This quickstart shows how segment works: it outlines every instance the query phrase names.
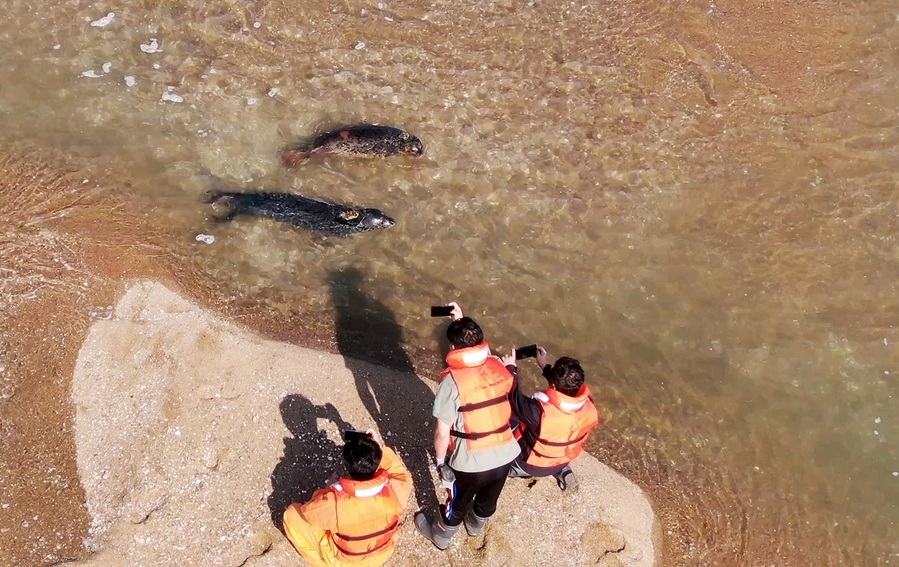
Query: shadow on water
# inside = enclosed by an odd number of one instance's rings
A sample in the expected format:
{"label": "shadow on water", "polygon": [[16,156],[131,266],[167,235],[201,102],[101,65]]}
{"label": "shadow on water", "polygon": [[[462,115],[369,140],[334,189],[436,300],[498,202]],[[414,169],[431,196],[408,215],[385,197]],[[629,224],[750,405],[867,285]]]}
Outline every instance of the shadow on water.
{"label": "shadow on water", "polygon": [[434,395],[430,388],[417,376],[408,376],[405,383],[397,386],[394,374],[371,373],[368,366],[360,364],[360,360],[392,368],[410,374],[414,374],[414,365],[402,347],[402,331],[392,311],[381,302],[364,294],[361,289],[363,275],[358,269],[350,268],[329,273],[329,278],[336,315],[336,338],[339,351],[346,359],[346,364],[353,374],[359,396],[386,442],[397,449],[413,477],[416,497],[419,507],[436,507],[437,500],[430,471],[430,464],[433,459],[431,444],[431,411]]}
{"label": "shadow on water", "polygon": [[340,430],[349,428],[333,404],[316,405],[301,395],[292,394],[285,397],[280,404],[280,410],[284,423],[291,435],[284,438],[284,455],[271,473],[272,492],[267,500],[274,525],[282,530],[283,511],[293,502],[307,502],[315,491],[326,486],[329,478],[342,464],[341,447],[329,439],[326,431],[320,430],[317,422],[318,418],[332,420]]}

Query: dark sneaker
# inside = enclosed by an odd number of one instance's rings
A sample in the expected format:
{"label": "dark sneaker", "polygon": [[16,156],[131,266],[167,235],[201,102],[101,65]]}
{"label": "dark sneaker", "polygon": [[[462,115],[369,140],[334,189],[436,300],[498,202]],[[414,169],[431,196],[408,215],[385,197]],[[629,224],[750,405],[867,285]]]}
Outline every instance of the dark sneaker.
{"label": "dark sneaker", "polygon": [[561,477],[557,477],[557,481],[559,488],[563,491],[575,492],[578,488],[579,484],[578,480],[573,471],[568,470],[563,473]]}

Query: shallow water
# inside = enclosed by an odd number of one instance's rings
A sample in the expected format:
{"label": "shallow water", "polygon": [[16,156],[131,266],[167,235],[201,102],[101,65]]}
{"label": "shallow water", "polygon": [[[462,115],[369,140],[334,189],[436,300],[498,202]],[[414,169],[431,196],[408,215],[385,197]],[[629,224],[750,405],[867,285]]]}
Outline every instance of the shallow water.
{"label": "shallow water", "polygon": [[[647,0],[621,5],[574,2],[337,2],[73,2],[50,9],[12,0],[0,25],[2,141],[26,139],[92,160],[98,177],[106,172],[130,180],[120,194],[146,210],[169,236],[166,249],[185,286],[226,305],[257,306],[286,332],[328,336],[342,287],[357,286],[373,300],[356,323],[378,329],[379,304],[403,327],[406,346],[423,371],[435,367],[435,322],[426,317],[428,305],[456,299],[484,326],[495,348],[534,342],[582,359],[607,420],[592,450],[649,489],[665,522],[670,562],[697,565],[899,565],[899,466],[897,249],[899,137],[896,95],[899,90],[899,25],[893,4],[878,0],[857,8],[823,1],[809,5],[695,2],[676,7]],[[382,208],[398,226],[345,239],[323,239],[257,218],[212,225],[200,200],[210,173],[238,187],[286,190],[337,202]],[[278,148],[328,127],[363,121],[397,125],[420,135],[428,153],[421,159],[313,161],[292,174],[279,167]],[[215,236],[212,245],[195,240],[200,233]],[[537,385],[534,364],[523,371]]]}

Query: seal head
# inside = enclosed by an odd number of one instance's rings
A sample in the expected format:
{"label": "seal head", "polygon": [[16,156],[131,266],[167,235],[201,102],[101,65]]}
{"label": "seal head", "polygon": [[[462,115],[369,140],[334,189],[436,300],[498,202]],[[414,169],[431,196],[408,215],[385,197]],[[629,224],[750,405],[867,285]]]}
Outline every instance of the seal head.
{"label": "seal head", "polygon": [[395,221],[381,210],[374,208],[365,208],[361,209],[346,209],[338,215],[338,221],[344,224],[351,225],[358,231],[364,231],[379,228],[388,228],[395,225]]}
{"label": "seal head", "polygon": [[422,142],[415,136],[404,131],[399,134],[400,146],[400,151],[401,153],[415,157],[419,157],[424,154],[424,148]]}

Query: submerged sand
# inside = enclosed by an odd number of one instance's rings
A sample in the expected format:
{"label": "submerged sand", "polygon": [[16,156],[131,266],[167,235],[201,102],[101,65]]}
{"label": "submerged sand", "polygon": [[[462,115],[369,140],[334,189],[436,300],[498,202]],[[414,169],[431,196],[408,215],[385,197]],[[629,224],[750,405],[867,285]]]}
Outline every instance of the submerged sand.
{"label": "submerged sand", "polygon": [[429,414],[434,383],[417,376],[338,356],[263,339],[215,317],[156,282],[133,283],[106,318],[93,324],[79,353],[72,384],[78,470],[92,524],[85,545],[94,553],[77,565],[296,565],[302,561],[279,531],[280,512],[290,501],[306,499],[339,465],[339,428],[378,428],[388,444],[396,447],[417,480],[392,565],[619,565],[647,567],[657,564],[659,530],[650,502],[636,485],[586,453],[574,464],[582,485],[578,493],[561,493],[552,479],[510,480],[501,498],[498,511],[481,538],[458,535],[449,550],[442,553],[416,534],[410,516],[421,507],[434,511],[438,497],[428,465],[432,423]]}

